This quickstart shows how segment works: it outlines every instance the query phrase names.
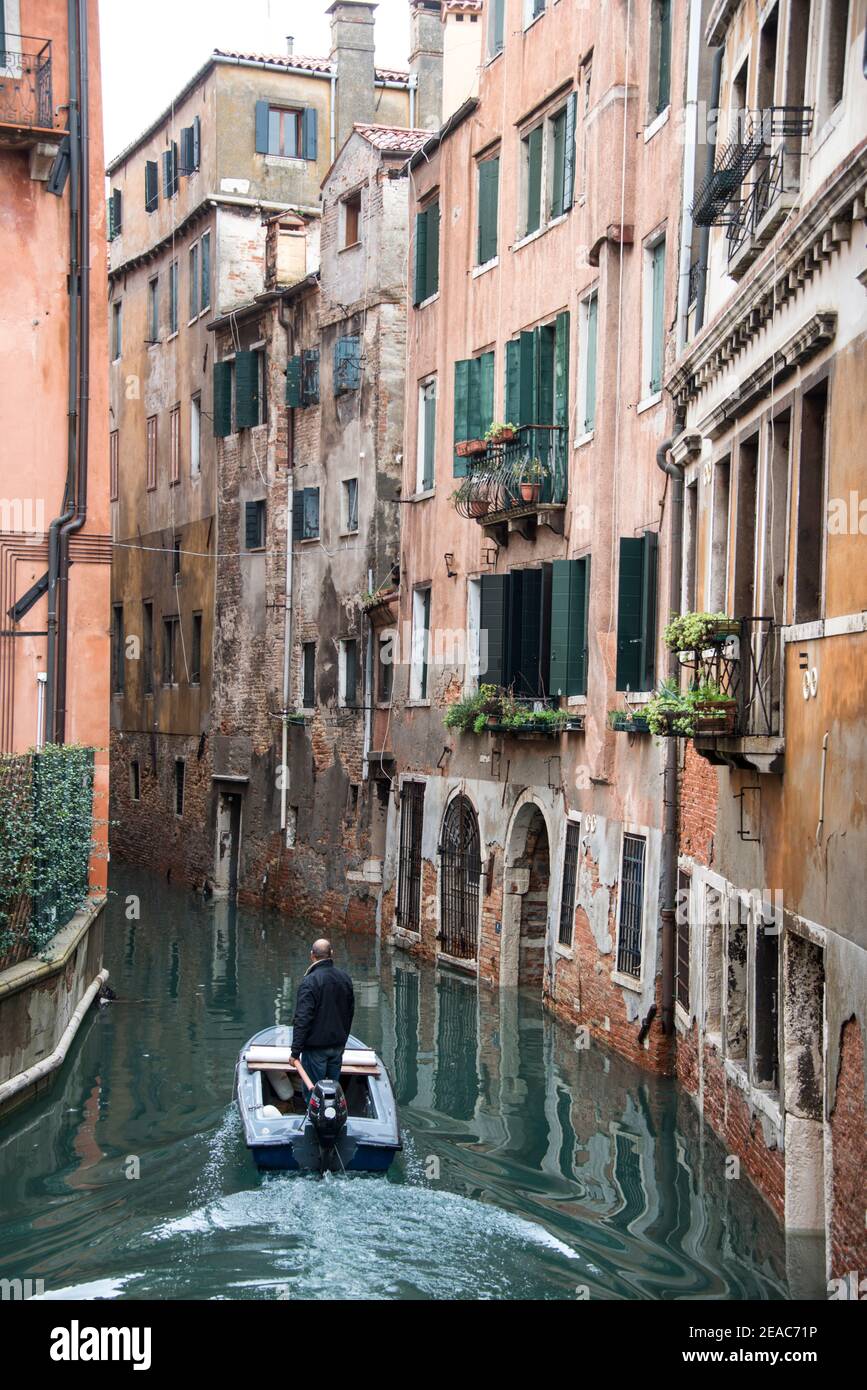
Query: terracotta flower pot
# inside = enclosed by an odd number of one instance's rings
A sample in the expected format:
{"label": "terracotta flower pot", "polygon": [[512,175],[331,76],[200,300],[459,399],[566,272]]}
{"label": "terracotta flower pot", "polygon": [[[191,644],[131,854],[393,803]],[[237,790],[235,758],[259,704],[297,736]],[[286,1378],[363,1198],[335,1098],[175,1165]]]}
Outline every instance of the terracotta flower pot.
{"label": "terracotta flower pot", "polygon": [[474,498],[468,502],[468,510],[470,518],[478,518],[486,515],[489,510],[489,504],[487,499],[483,498]]}
{"label": "terracotta flower pot", "polygon": [[533,503],[538,502],[542,486],[538,483],[526,482],[521,482],[520,489],[522,500],[526,503]]}

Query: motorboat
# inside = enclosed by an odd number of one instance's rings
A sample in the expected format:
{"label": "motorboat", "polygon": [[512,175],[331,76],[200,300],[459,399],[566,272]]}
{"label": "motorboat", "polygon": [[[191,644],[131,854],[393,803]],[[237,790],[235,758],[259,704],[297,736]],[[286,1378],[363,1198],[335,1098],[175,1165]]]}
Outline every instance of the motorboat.
{"label": "motorboat", "polygon": [[339,1083],[323,1082],[313,1089],[309,1105],[305,1102],[301,1072],[291,1056],[292,1026],[271,1026],[254,1035],[241,1050],[235,1072],[235,1096],[242,1120],[245,1141],[259,1169],[326,1171],[386,1171],[402,1146],[396,1105],[388,1071],[378,1055],[355,1036],[349,1036],[344,1052]]}

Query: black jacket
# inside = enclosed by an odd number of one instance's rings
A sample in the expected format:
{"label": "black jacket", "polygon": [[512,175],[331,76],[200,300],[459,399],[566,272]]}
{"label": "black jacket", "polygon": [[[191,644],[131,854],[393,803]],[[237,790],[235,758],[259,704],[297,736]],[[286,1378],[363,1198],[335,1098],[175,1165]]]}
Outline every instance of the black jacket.
{"label": "black jacket", "polygon": [[299,986],[293,1023],[292,1055],[297,1056],[308,1049],[344,1049],[350,1032],[354,1013],[354,992],[350,976],[335,966],[333,960],[322,960],[311,967]]}

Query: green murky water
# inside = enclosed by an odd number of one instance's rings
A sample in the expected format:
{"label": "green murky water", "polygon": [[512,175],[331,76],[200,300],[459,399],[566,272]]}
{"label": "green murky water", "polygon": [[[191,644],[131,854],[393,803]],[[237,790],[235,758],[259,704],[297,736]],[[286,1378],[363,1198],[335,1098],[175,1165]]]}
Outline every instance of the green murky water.
{"label": "green murky water", "polygon": [[[354,1031],[384,1056],[395,1083],[406,1147],[387,1176],[360,1175],[322,1180],[300,1175],[259,1175],[249,1159],[231,1097],[234,1062],[245,1039],[271,1022],[291,1020],[295,988],[306,963],[309,933],[272,917],[202,902],[143,873],[114,869],[105,956],[117,1002],[89,1015],[53,1091],[0,1124],[0,1278],[42,1279],[46,1296],[154,1298],[534,1298],[767,1299],[788,1297],[819,1274],[802,1267],[790,1291],[784,1234],[747,1180],[725,1181],[723,1149],[673,1082],[651,1078],[600,1048],[576,1052],[572,1032],[546,1017],[535,1000],[510,991],[501,996],[334,929],[336,951],[355,979],[358,1008]],[[141,899],[140,921],[124,916],[128,893]]]}

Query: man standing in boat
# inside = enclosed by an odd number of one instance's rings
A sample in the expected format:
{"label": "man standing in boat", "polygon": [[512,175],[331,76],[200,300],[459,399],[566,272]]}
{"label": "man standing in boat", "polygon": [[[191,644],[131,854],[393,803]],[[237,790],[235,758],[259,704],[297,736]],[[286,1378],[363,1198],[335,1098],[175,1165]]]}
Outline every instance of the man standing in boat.
{"label": "man standing in boat", "polygon": [[[343,1054],[351,1029],[354,1012],[354,991],[350,976],[334,964],[331,942],[323,938],[312,943],[310,964],[299,986],[293,1023],[293,1038],[291,1050],[293,1059],[299,1058],[312,1083],[325,1079],[339,1080]],[[305,1101],[309,1100],[309,1090],[304,1086]]]}

